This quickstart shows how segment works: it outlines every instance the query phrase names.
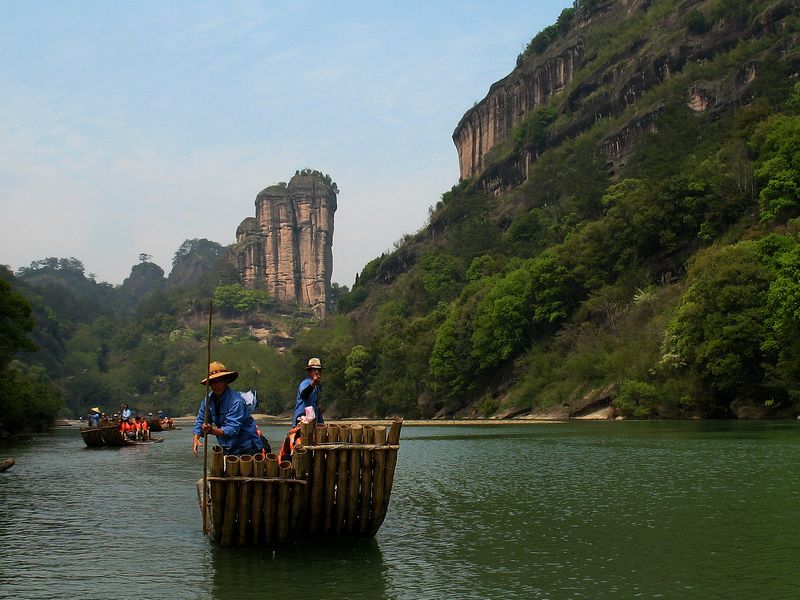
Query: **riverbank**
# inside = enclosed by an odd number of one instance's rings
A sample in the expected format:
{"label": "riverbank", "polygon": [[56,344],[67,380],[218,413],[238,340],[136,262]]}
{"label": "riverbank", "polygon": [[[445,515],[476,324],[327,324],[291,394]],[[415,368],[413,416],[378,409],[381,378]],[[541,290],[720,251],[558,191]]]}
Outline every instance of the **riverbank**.
{"label": "riverbank", "polygon": [[[554,418],[527,415],[512,418],[456,419],[404,419],[403,426],[458,426],[471,425],[494,426],[557,423],[566,422],[572,419]],[[347,424],[391,425],[393,419],[350,418],[346,419],[328,419],[326,423]],[[261,414],[253,414],[254,418],[259,425],[283,425],[289,428],[291,421],[289,417]],[[187,415],[180,417],[174,417],[173,421],[176,426],[189,427],[195,423],[196,415]],[[86,421],[64,419],[56,421],[55,425],[59,427],[79,427],[86,426]],[[585,415],[580,417],[576,417],[575,420],[603,420],[609,417]]]}
{"label": "riverbank", "polygon": [[[403,419],[403,426],[446,426],[451,425],[455,426],[472,425],[512,425],[557,422],[563,422],[563,420],[555,419],[540,419],[518,418],[492,419]],[[390,425],[394,419],[351,418],[353,419],[328,419],[325,423],[346,424],[356,423],[374,425]],[[254,418],[259,425],[283,425],[290,426],[290,418],[263,414],[253,414]],[[186,416],[172,419],[176,425],[185,426],[194,424],[196,416]]]}

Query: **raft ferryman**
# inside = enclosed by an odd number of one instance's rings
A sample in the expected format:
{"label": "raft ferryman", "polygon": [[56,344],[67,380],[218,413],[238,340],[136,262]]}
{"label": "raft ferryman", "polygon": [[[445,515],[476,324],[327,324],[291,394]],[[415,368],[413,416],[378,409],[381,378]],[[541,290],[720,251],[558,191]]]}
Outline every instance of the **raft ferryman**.
{"label": "raft ferryman", "polygon": [[[215,435],[225,454],[234,455],[258,454],[262,452],[263,445],[254,420],[250,414],[240,392],[232,390],[229,386],[238,376],[238,371],[228,371],[223,363],[215,361],[209,364],[208,384],[212,390],[200,406],[194,427],[192,452],[196,455],[201,442],[200,437],[208,433]],[[206,423],[206,406],[210,409],[210,422]],[[206,385],[206,378],[199,383]]]}

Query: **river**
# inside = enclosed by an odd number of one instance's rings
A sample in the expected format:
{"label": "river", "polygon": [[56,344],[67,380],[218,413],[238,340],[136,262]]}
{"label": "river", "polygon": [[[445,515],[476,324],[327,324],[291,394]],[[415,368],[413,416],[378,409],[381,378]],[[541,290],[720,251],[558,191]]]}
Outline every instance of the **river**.
{"label": "river", "polygon": [[[77,428],[63,428],[0,446],[0,458],[15,457],[18,464],[0,475],[0,599],[284,599],[294,597],[313,599],[562,599],[633,598],[696,599],[784,599],[800,597],[800,423],[792,421],[726,422],[621,422],[615,421],[486,426],[404,427],[389,514],[375,539],[332,543],[307,540],[276,549],[236,549],[215,547],[203,534],[194,483],[202,474],[202,457],[192,457],[190,429],[158,433],[164,443],[116,449],[85,448]],[[264,432],[276,448],[285,428],[270,426]]]}

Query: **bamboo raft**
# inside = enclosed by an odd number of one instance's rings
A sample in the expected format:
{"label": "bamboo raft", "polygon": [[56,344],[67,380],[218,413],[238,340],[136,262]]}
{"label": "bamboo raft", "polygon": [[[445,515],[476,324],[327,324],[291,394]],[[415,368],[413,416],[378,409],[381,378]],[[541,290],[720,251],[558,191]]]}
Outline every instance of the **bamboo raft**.
{"label": "bamboo raft", "polygon": [[131,440],[124,436],[116,423],[112,425],[104,425],[100,427],[90,427],[81,429],[81,433],[83,440],[87,447],[117,447],[138,445],[163,442],[163,438],[155,438],[151,437],[146,440]]}
{"label": "bamboo raft", "polygon": [[176,427],[174,423],[166,426],[163,425],[159,418],[153,418],[147,420],[148,425],[150,432],[155,431],[178,430],[182,428]]}
{"label": "bamboo raft", "polygon": [[302,427],[302,445],[294,450],[292,461],[279,462],[276,454],[249,456],[226,456],[218,445],[213,447],[204,506],[203,479],[196,484],[205,534],[221,546],[260,546],[286,543],[300,535],[307,537],[372,537],[377,533],[387,513],[397,460],[402,419],[396,419],[390,427],[353,424],[307,424]]}

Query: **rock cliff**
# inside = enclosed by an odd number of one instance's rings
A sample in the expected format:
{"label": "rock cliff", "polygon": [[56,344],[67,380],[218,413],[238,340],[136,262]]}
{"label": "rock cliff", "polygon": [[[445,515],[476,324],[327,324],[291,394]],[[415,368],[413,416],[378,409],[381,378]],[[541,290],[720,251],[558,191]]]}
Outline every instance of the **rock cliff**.
{"label": "rock cliff", "polygon": [[[651,0],[595,0],[576,10],[567,32],[553,40],[542,53],[525,57],[509,75],[491,86],[486,97],[466,112],[453,133],[462,179],[475,179],[484,189],[499,194],[526,180],[530,165],[544,148],[555,146],[592,128],[602,120],[617,120],[615,130],[599,142],[612,174],[624,163],[638,137],[653,131],[661,105],[648,100],[651,91],[672,79],[682,85],[686,105],[696,112],[721,111],[737,103],[747,103],[751,99],[750,86],[765,66],[790,52],[786,39],[770,35],[780,30],[782,21],[798,11],[798,0],[759,1],[764,7],[759,20],[744,22],[724,16],[711,20],[718,3],[708,0],[685,0],[669,5]],[[692,81],[687,68],[734,48],[742,39],[763,39],[762,59],[741,65],[739,73],[729,80]],[[535,110],[546,107],[555,111],[559,118],[548,130],[544,147],[531,147],[512,139],[514,131]],[[708,29],[695,31],[686,24],[694,14],[708,19]],[[608,39],[627,39],[626,43],[612,48],[607,47]]]}
{"label": "rock cliff", "polygon": [[255,199],[256,216],[244,219],[237,229],[234,259],[245,287],[264,290],[279,302],[308,305],[316,317],[324,317],[327,312],[333,263],[332,249],[335,211],[337,207],[336,185],[316,174],[301,173],[293,177],[288,184],[277,184],[262,190]]}

